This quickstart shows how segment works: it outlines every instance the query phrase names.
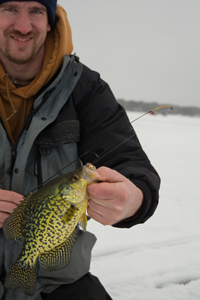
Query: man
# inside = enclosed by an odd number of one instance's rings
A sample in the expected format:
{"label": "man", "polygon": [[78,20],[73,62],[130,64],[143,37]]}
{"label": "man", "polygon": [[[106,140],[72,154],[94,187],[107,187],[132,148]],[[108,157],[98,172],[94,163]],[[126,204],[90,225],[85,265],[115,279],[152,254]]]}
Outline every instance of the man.
{"label": "man", "polygon": [[[66,173],[80,166],[78,157],[94,147],[92,151],[81,157],[82,163],[93,162],[96,153],[101,157],[96,164],[102,182],[88,187],[90,198],[88,209],[89,216],[102,224],[128,228],[136,224],[145,222],[153,213],[157,205],[160,179],[142,149],[136,135],[109,154],[104,156],[109,146],[124,141],[130,133],[119,129],[127,125],[128,121],[125,111],[117,103],[108,85],[100,78],[99,74],[89,69],[80,63],[77,57],[71,54],[73,49],[71,31],[65,11],[54,0],[28,1],[8,1],[0,0],[0,151],[0,269],[1,273],[0,294],[0,299],[25,299],[22,289],[6,290],[3,285],[5,276],[18,257],[22,246],[22,240],[5,241],[2,230],[3,222],[22,199],[22,195],[26,195],[71,162],[70,166],[64,170],[60,174]],[[50,272],[46,272],[38,266],[38,283],[35,295],[26,299],[85,299],[111,299],[100,283],[97,278],[88,273],[91,255],[91,250],[95,242],[95,236],[87,232],[80,232],[77,241],[74,246],[70,264],[64,269]]]}

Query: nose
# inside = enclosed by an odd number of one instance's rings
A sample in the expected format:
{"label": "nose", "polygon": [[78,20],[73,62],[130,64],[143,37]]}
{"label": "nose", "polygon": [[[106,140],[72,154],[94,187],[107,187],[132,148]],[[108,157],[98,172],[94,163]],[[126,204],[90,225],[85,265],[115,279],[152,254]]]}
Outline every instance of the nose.
{"label": "nose", "polygon": [[16,20],[14,25],[14,29],[22,33],[22,34],[26,34],[32,30],[32,27],[30,18],[27,12],[23,12],[25,13],[21,13]]}

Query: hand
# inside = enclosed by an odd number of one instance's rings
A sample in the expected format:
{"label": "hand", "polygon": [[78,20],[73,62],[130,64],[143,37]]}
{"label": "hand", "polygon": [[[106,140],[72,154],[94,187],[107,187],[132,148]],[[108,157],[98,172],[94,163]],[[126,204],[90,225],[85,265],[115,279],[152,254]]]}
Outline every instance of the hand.
{"label": "hand", "polygon": [[141,206],[143,201],[143,195],[142,191],[138,188],[128,179],[116,171],[106,167],[102,167],[94,172],[97,172],[102,182],[93,184],[88,186],[88,191],[90,199],[87,212],[90,217],[104,225],[112,225],[126,218],[133,216],[138,210]]}
{"label": "hand", "polygon": [[19,204],[22,199],[23,201],[23,196],[14,192],[0,189],[0,229],[1,227],[2,229],[4,220],[12,213],[14,208],[16,208],[17,204]]}

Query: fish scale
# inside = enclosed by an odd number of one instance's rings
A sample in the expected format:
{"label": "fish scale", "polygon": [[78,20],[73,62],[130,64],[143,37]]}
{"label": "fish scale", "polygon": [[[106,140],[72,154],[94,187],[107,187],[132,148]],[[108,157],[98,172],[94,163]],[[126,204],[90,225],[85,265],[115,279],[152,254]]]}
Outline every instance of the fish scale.
{"label": "fish scale", "polygon": [[[28,204],[26,210],[28,217],[23,223],[24,226],[26,226],[26,222],[29,221],[28,225],[31,230],[28,230],[26,234],[26,246],[22,255],[20,262],[28,262],[30,267],[35,264],[38,255],[42,252],[49,251],[52,247],[52,245],[55,246],[59,245],[64,239],[66,239],[75,227],[77,223],[77,219],[81,218],[82,210],[75,206],[74,207],[75,212],[73,222],[71,216],[70,204],[66,204],[65,201],[59,201],[59,203],[53,200],[46,204],[37,206],[38,199],[35,200],[35,197],[31,200],[35,202],[32,208],[29,211],[29,206]],[[66,215],[63,215],[63,211],[67,211],[66,218],[68,224],[67,229],[64,220]],[[87,207],[87,201],[80,206],[86,209]],[[47,207],[50,211],[48,216],[44,213],[47,212]],[[45,207],[45,212],[40,208]],[[32,223],[30,223],[30,215]],[[42,200],[45,201],[45,198]]]}
{"label": "fish scale", "polygon": [[22,250],[17,260],[7,275],[4,286],[8,289],[15,289],[20,287],[26,295],[32,295],[35,293],[37,281],[36,272],[36,261],[39,257],[39,263],[41,267],[47,271],[56,270],[66,267],[70,260],[71,252],[77,236],[77,223],[86,231],[87,222],[86,211],[88,203],[87,185],[98,182],[97,173],[94,172],[96,168],[89,163],[81,168],[52,180],[35,193],[28,195],[5,221],[3,227],[4,233],[7,240],[15,238],[23,237],[24,239]]}

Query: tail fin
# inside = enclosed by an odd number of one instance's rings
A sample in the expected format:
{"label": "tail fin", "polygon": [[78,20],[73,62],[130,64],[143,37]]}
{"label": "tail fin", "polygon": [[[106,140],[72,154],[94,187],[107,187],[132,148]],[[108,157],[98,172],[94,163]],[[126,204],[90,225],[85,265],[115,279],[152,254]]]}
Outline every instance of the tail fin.
{"label": "tail fin", "polygon": [[36,290],[37,279],[36,274],[36,270],[35,265],[33,268],[27,269],[23,268],[18,265],[18,261],[16,261],[16,262],[11,269],[8,274],[5,281],[5,287],[8,289],[12,289],[21,288],[24,293],[31,296],[34,295],[34,294]]}

